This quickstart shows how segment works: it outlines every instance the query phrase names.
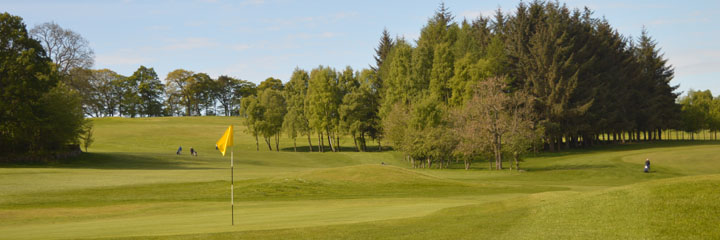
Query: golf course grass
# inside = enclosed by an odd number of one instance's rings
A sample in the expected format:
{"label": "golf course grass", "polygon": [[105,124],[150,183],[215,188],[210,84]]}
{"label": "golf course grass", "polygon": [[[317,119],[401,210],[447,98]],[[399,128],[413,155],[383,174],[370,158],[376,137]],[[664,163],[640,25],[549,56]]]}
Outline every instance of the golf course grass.
{"label": "golf course grass", "polygon": [[[487,239],[720,239],[720,141],[671,141],[618,145],[527,156],[521,164],[522,171],[490,171],[488,162],[473,163],[473,169],[463,170],[460,162],[452,169],[412,169],[399,152],[392,151],[357,153],[350,138],[341,139],[342,152],[308,152],[307,137],[297,139],[299,152],[293,152],[292,139],[281,138],[280,151],[269,151],[262,138],[257,152],[254,138],[245,133],[238,117],[175,117],[171,118],[95,118],[95,143],[81,156],[58,163],[39,165],[0,165],[0,239]],[[235,124],[234,169],[234,223],[231,227],[229,154],[224,157],[215,149],[215,144],[229,124]],[[645,158],[652,160],[652,173],[642,173]],[[188,154],[191,146],[199,152],[197,158]],[[174,154],[179,146],[184,147],[181,155]],[[378,146],[373,143],[368,148],[375,150]]]}

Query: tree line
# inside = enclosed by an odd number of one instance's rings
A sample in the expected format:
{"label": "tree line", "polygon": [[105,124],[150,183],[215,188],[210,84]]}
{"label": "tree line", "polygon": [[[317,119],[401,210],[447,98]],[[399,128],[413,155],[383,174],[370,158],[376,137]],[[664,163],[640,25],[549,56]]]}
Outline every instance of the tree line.
{"label": "tree line", "polygon": [[[405,154],[405,158],[415,167],[448,167],[452,162],[462,161],[467,169],[475,162],[485,158],[498,169],[503,168],[503,159],[510,157],[516,167],[523,152],[544,150],[552,151],[607,143],[661,139],[665,130],[674,129],[696,132],[702,129],[718,129],[714,114],[714,99],[710,93],[692,91],[678,101],[677,86],[670,85],[675,72],[645,29],[638,38],[622,35],[604,19],[593,17],[590,9],[570,9],[556,2],[519,3],[512,15],[499,10],[493,15],[457,21],[443,3],[421,28],[418,40],[409,41],[401,37],[394,37],[385,29],[374,52],[375,63],[365,69],[356,70],[349,67],[339,70],[321,65],[308,71],[297,67],[287,82],[271,77],[257,85],[245,80],[224,76],[213,79],[208,74],[179,69],[169,73],[162,82],[153,69],[142,66],[130,76],[122,76],[108,69],[91,70],[87,61],[77,60],[64,69],[61,58],[54,60],[56,68],[66,71],[61,81],[81,96],[81,106],[86,116],[150,117],[155,116],[240,115],[248,133],[255,138],[258,152],[262,139],[269,150],[279,151],[279,141],[283,133],[291,139],[297,152],[297,138],[307,138],[309,151],[340,151],[341,137],[350,136],[357,151],[369,151],[368,142],[375,141],[380,151],[384,142]],[[38,36],[48,52],[59,51],[57,46]],[[85,50],[73,55],[80,59],[92,55],[92,50]]]}
{"label": "tree line", "polygon": [[239,100],[243,97],[254,94],[255,85],[248,81],[226,76],[220,76],[215,80],[205,73],[197,73],[182,69],[177,69],[169,73],[162,83],[154,69],[141,66],[130,76],[123,76],[109,69],[75,69],[72,85],[81,92],[84,111],[87,116],[98,117],[124,116],[129,117],[186,116],[216,115],[237,116],[239,111]]}

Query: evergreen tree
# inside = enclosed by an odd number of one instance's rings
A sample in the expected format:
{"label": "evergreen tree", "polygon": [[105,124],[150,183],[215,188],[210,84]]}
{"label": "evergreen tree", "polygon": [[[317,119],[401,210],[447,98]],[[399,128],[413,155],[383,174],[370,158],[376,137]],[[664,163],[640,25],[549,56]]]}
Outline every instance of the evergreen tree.
{"label": "evergreen tree", "polygon": [[452,52],[448,43],[441,43],[435,49],[434,56],[435,56],[432,67],[429,87],[431,96],[437,98],[440,102],[448,103],[451,96],[451,88],[449,85],[449,81],[452,77],[454,72],[453,66],[454,62],[454,58]]}

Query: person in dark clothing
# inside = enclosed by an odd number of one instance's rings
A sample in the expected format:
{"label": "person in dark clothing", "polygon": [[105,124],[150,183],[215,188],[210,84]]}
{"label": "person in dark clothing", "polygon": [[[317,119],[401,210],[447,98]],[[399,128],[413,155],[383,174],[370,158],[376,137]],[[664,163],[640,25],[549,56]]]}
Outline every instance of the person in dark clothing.
{"label": "person in dark clothing", "polygon": [[195,152],[194,150],[191,146],[190,152],[193,157]]}
{"label": "person in dark clothing", "polygon": [[649,159],[646,159],[645,164],[644,172],[647,173],[650,171],[650,163]]}
{"label": "person in dark clothing", "polygon": [[176,155],[180,155],[181,151],[182,151],[182,147],[180,146],[177,151],[176,154]]}

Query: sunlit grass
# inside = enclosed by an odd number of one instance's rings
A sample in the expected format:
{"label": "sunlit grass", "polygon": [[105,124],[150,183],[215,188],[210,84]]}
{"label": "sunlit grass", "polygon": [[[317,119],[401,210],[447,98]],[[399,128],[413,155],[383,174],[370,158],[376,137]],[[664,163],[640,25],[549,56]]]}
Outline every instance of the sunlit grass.
{"label": "sunlit grass", "polygon": [[[280,152],[269,151],[261,138],[260,151],[255,151],[255,139],[245,134],[238,118],[214,117],[184,117],[186,118],[95,119],[96,144],[79,158],[47,165],[7,165],[0,168],[0,239],[134,238],[221,239],[235,238],[312,239],[528,239],[576,238],[581,239],[720,238],[719,202],[720,193],[720,143],[712,141],[673,141],[596,147],[589,149],[527,156],[521,164],[522,171],[489,171],[487,162],[475,162],[471,170],[453,169],[411,169],[400,153],[391,151],[362,153],[354,152],[351,138],[342,139],[343,153],[293,152],[291,139],[282,138]],[[229,156],[223,157],[214,149],[214,143],[230,123],[236,125],[234,154],[235,164],[235,226],[230,226],[230,183]],[[652,174],[641,173],[645,158],[652,160]],[[307,138],[298,138],[298,145],[302,151],[308,151]],[[187,154],[191,146],[200,152],[198,158]],[[185,151],[180,155],[174,154],[180,144]]]}

